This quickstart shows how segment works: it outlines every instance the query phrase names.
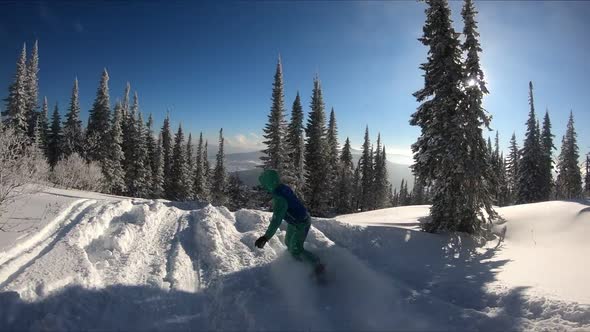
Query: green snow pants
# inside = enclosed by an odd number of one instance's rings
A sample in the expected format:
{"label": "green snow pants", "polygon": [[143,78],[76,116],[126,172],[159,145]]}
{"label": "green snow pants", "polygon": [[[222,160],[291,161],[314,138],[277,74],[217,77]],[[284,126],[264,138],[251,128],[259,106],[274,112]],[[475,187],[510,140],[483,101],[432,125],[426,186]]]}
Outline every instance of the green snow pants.
{"label": "green snow pants", "polygon": [[295,259],[306,262],[314,266],[320,263],[319,258],[312,253],[304,249],[304,244],[312,222],[308,219],[305,223],[292,224],[288,224],[286,232],[285,241],[288,250]]}

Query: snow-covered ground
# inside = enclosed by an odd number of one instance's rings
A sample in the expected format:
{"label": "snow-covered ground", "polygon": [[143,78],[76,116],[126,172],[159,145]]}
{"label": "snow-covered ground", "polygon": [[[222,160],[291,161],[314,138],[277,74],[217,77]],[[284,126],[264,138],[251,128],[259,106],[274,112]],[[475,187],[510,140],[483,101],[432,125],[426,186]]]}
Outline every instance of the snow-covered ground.
{"label": "snow-covered ground", "polygon": [[253,246],[254,241],[266,228],[270,215],[264,212],[243,210],[233,213],[222,207],[202,207],[164,201],[134,200],[83,192],[47,189],[39,193],[23,197],[9,206],[1,222],[8,223],[14,231],[0,236],[0,330],[45,329],[73,330],[96,329],[175,330],[182,329],[205,330],[555,330],[590,330],[590,270],[586,262],[590,254],[590,206],[574,202],[551,202],[498,209],[506,221],[496,227],[504,237],[479,246],[466,236],[432,235],[418,230],[428,212],[428,206],[403,207],[343,216],[332,219],[315,219],[306,247],[318,254],[327,266],[327,284],[318,284],[310,278],[310,269],[285,254],[283,228],[262,251]]}

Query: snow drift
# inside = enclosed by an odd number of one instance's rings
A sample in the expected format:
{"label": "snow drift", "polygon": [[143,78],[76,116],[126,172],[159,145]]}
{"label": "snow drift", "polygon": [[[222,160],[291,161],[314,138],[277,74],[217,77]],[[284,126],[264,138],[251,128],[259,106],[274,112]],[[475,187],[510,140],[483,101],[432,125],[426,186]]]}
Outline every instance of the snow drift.
{"label": "snow drift", "polygon": [[253,242],[266,228],[271,215],[260,211],[243,210],[233,213],[222,207],[201,207],[164,201],[134,200],[75,192],[49,191],[26,199],[43,206],[52,197],[59,201],[60,211],[40,221],[38,231],[13,241],[0,252],[0,329],[52,329],[69,330],[92,329],[174,330],[183,329],[212,330],[439,330],[590,329],[590,291],[585,283],[590,276],[584,264],[590,247],[584,239],[589,232],[590,216],[585,205],[573,202],[554,202],[500,209],[506,221],[498,227],[505,236],[482,247],[472,242],[469,237],[436,235],[419,232],[416,228],[428,211],[428,206],[396,208],[314,221],[306,245],[327,264],[327,284],[319,285],[310,278],[311,269],[286,255],[283,228],[262,251],[254,247]]}

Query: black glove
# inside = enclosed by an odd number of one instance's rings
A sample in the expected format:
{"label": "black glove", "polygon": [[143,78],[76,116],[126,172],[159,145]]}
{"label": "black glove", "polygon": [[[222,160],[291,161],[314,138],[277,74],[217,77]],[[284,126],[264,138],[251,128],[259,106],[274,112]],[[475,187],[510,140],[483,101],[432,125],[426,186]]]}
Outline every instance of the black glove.
{"label": "black glove", "polygon": [[264,235],[263,235],[255,241],[255,246],[261,249],[263,248],[268,240]]}

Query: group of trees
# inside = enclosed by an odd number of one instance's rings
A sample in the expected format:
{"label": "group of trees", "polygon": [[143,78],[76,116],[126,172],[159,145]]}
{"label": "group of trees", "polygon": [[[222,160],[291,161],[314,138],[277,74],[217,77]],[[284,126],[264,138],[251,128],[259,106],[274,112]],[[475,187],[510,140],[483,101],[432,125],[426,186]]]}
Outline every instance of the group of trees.
{"label": "group of trees", "polygon": [[266,147],[262,160],[264,169],[276,169],[285,183],[289,184],[306,203],[310,211],[315,215],[325,216],[335,213],[346,213],[359,210],[363,211],[391,206],[391,186],[387,180],[386,151],[379,134],[375,148],[370,142],[368,126],[366,129],[362,154],[355,168],[349,137],[340,150],[335,112],[331,109],[327,123],[321,85],[318,77],[314,77],[309,117],[305,126],[303,110],[299,93],[295,97],[292,108],[290,122],[285,119],[285,103],[282,61],[279,56],[275,73],[271,101],[271,107],[264,133]]}
{"label": "group of trees", "polygon": [[[464,22],[463,43],[459,39],[459,34],[453,29],[450,9],[447,0],[427,0],[426,21],[420,41],[429,48],[427,62],[420,67],[425,73],[425,87],[414,94],[421,104],[409,123],[421,127],[421,135],[412,146],[415,162],[413,169],[416,176],[419,198],[424,196],[421,187],[425,185],[430,193],[425,197],[432,200],[431,216],[433,221],[425,225],[426,231],[463,231],[476,234],[482,230],[484,224],[497,216],[492,206],[538,202],[555,198],[571,199],[581,197],[582,185],[573,119],[571,114],[557,164],[557,180],[553,180],[554,163],[551,152],[555,149],[548,111],[541,126],[535,115],[532,82],[529,95],[530,111],[523,147],[519,148],[513,135],[510,144],[510,150],[506,158],[499,148],[497,132],[494,148],[489,137],[487,146],[482,134],[483,129],[489,129],[491,119],[482,107],[482,97],[488,93],[479,59],[481,50],[475,17],[477,13],[472,0],[465,0],[461,14]],[[401,189],[397,203],[408,195]]]}
{"label": "group of trees", "polygon": [[[244,189],[239,178],[232,179],[232,187],[228,186],[228,176],[224,164],[224,146],[223,129],[219,133],[219,148],[214,169],[210,167],[207,157],[207,141],[200,135],[195,154],[191,134],[186,140],[181,124],[174,136],[171,130],[169,115],[165,119],[159,134],[154,134],[154,123],[152,115],[145,122],[141,111],[137,91],[130,102],[131,87],[128,83],[121,99],[111,108],[108,82],[109,78],[107,70],[103,71],[95,99],[89,114],[87,126],[83,127],[80,112],[78,80],[74,80],[70,102],[63,122],[56,102],[50,120],[48,100],[44,98],[40,111],[38,105],[38,69],[39,57],[36,42],[28,62],[25,45],[17,62],[17,68],[14,81],[10,86],[3,118],[3,126],[26,139],[24,144],[33,146],[44,155],[53,172],[53,181],[59,185],[98,190],[106,193],[148,198],[164,198],[181,201],[196,200],[222,205],[229,203],[228,197],[236,197],[235,191]],[[71,177],[82,176],[92,178],[92,187],[82,186],[80,181]],[[97,169],[102,175],[96,179]],[[70,167],[77,167],[78,173]]]}

